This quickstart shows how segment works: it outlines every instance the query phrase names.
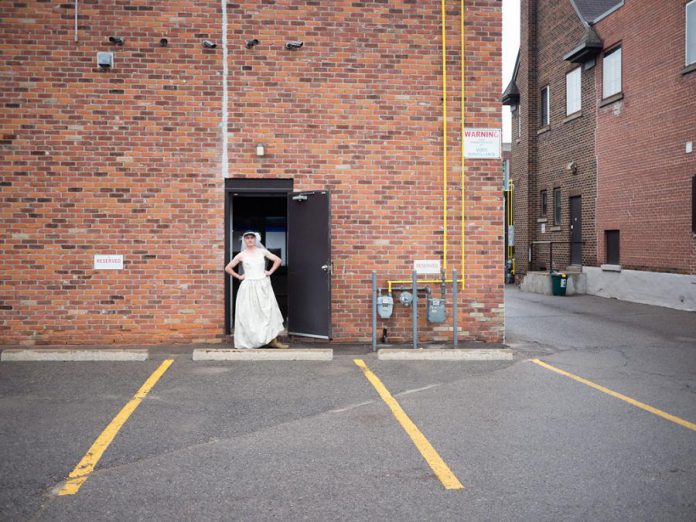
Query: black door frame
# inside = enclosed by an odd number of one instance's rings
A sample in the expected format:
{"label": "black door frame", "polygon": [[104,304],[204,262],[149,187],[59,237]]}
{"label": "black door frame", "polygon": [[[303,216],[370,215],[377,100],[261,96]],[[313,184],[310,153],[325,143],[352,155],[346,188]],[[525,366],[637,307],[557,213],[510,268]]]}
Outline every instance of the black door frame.
{"label": "black door frame", "polygon": [[[239,178],[225,178],[224,219],[225,232],[224,249],[224,268],[230,261],[230,247],[231,243],[230,228],[232,217],[232,198],[237,195],[273,196],[286,195],[293,192],[293,179],[261,179]],[[225,335],[232,335],[230,289],[231,283],[230,276],[223,271],[225,299],[225,324],[224,331]]]}

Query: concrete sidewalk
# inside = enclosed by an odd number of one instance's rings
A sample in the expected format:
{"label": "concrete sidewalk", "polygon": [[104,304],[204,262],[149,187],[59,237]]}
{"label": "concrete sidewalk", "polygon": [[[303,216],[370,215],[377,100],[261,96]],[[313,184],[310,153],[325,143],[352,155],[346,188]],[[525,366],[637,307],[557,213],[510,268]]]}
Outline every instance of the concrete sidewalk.
{"label": "concrete sidewalk", "polygon": [[334,354],[339,355],[361,356],[376,353],[380,360],[438,360],[442,361],[491,360],[513,360],[513,354],[509,347],[502,345],[488,345],[478,342],[462,342],[456,350],[441,343],[421,346],[414,350],[410,344],[379,344],[375,353],[370,344],[337,344],[325,342],[290,342],[290,349],[235,350],[231,342],[216,344],[169,344],[147,345],[84,345],[38,346],[34,347],[20,346],[9,346],[1,347],[0,362],[35,361],[58,361],[62,362],[75,361],[141,361],[171,357],[188,358],[195,360],[332,360]]}

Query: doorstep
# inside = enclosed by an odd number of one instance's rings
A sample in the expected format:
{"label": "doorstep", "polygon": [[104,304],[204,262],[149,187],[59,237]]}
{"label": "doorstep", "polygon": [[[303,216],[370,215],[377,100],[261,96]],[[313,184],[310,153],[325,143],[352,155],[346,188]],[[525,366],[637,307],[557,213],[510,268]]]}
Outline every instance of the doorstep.
{"label": "doorstep", "polygon": [[220,349],[203,348],[193,350],[192,359],[195,361],[331,361],[333,358],[333,349],[327,349]]}

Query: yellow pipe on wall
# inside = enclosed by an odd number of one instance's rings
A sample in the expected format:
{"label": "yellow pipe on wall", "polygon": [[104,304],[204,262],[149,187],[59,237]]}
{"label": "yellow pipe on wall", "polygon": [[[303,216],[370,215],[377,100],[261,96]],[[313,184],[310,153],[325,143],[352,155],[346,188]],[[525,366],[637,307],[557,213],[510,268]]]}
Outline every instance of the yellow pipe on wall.
{"label": "yellow pipe on wall", "polygon": [[447,87],[446,50],[446,11],[445,0],[441,0],[441,6],[442,28],[442,63],[443,85],[443,270],[446,271],[447,267],[447,246],[448,240],[447,221],[447,164],[448,160],[447,153],[448,140],[447,129],[448,125],[447,120]]}
{"label": "yellow pipe on wall", "polygon": [[[461,277],[455,282],[465,285],[465,188],[465,145],[464,141],[465,121],[465,91],[464,87],[465,59],[464,53],[465,49],[465,19],[464,0],[460,0],[460,58],[461,72],[460,76],[461,90],[461,171]],[[443,84],[443,261],[442,265],[445,272],[447,268],[447,251],[448,235],[447,224],[448,220],[447,203],[448,194],[447,189],[447,144],[448,139],[447,128],[447,81],[446,58],[446,0],[441,0],[442,36],[442,62]],[[411,280],[388,280],[388,290],[391,294],[392,283],[411,283]],[[443,280],[426,280],[418,282],[427,283],[439,283]],[[447,283],[452,283],[453,279],[443,281]]]}
{"label": "yellow pipe on wall", "polygon": [[465,134],[465,22],[465,11],[464,0],[460,0],[460,76],[461,96],[460,100],[461,106],[461,132],[460,136],[461,142],[461,164],[460,183],[461,193],[460,197],[461,213],[461,223],[460,227],[461,241],[461,278],[462,288],[464,288],[466,279],[465,264],[465,142],[464,138]]}

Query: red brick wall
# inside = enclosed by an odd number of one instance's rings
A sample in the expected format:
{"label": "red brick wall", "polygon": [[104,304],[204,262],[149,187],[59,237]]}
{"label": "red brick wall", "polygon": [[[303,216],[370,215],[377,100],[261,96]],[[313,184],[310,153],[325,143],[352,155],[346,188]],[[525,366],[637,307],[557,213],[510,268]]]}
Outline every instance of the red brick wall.
{"label": "red brick wall", "polygon": [[[545,245],[534,245],[531,266],[528,262],[530,244],[534,241],[554,241],[553,262],[555,268],[563,269],[570,263],[568,242],[570,238],[569,198],[575,196],[582,197],[583,265],[596,265],[596,241],[594,221],[594,203],[596,196],[596,173],[594,143],[595,117],[595,67],[582,72],[582,107],[580,115],[566,118],[566,74],[579,66],[563,59],[563,55],[575,48],[582,39],[585,29],[570,2],[524,0],[522,4],[521,60],[517,83],[521,93],[523,135],[513,141],[513,170],[516,180],[516,200],[518,213],[527,219],[516,219],[516,256],[519,274],[531,270],[549,268],[549,247]],[[540,119],[541,88],[550,87],[550,112],[549,125],[543,128]],[[553,221],[553,192],[556,187],[561,189],[561,223],[556,226]],[[543,189],[547,192],[548,209],[546,216],[542,216],[540,193]],[[513,122],[513,136],[517,138],[518,113]],[[572,161],[576,166],[575,174],[566,167]],[[545,224],[545,232],[541,232],[541,223]]]}
{"label": "red brick wall", "polygon": [[[696,240],[691,230],[691,179],[696,173],[696,153],[687,154],[684,147],[687,141],[696,142],[696,72],[684,75],[685,14],[683,1],[653,2],[644,0],[628,2],[612,15],[598,23],[597,29],[607,48],[619,43],[622,47],[623,99],[599,109],[597,136],[598,177],[597,228],[600,263],[605,261],[604,230],[620,229],[621,245],[620,259],[622,267],[646,270],[696,274]],[[598,104],[602,95],[601,59],[596,78]]]}
{"label": "red brick wall", "polygon": [[[222,54],[220,2],[143,1],[80,2],[79,43],[73,43],[72,3],[14,2],[0,24],[0,70],[2,74],[2,159],[0,341],[7,344],[218,341],[223,333],[224,194],[221,167]],[[370,338],[370,272],[377,269],[382,287],[388,278],[408,278],[413,260],[438,257],[442,252],[442,159],[440,3],[408,1],[332,2],[331,10],[315,1],[228,3],[229,73],[229,174],[234,177],[293,178],[295,190],[326,189],[332,191],[333,329],[337,341],[364,341]],[[466,166],[466,285],[459,304],[463,338],[497,342],[503,339],[503,220],[500,161],[471,160]],[[467,127],[501,127],[499,106],[501,17],[499,0],[467,1]],[[449,126],[448,269],[460,267],[459,186],[459,2],[448,1]],[[394,341],[410,337],[410,310],[399,309],[386,324]],[[93,271],[93,254],[124,254],[123,271]],[[95,67],[97,51],[115,51],[115,68],[106,72]],[[282,48],[287,39],[303,40],[306,46],[294,53]],[[254,157],[253,145],[260,141],[267,145],[267,157]],[[424,340],[443,335],[422,323]],[[262,44],[249,51],[243,46],[247,38],[258,38]],[[123,36],[123,47],[108,44],[109,35]],[[203,49],[203,38],[218,42],[217,49]],[[169,38],[169,47],[158,47],[162,36]]]}

